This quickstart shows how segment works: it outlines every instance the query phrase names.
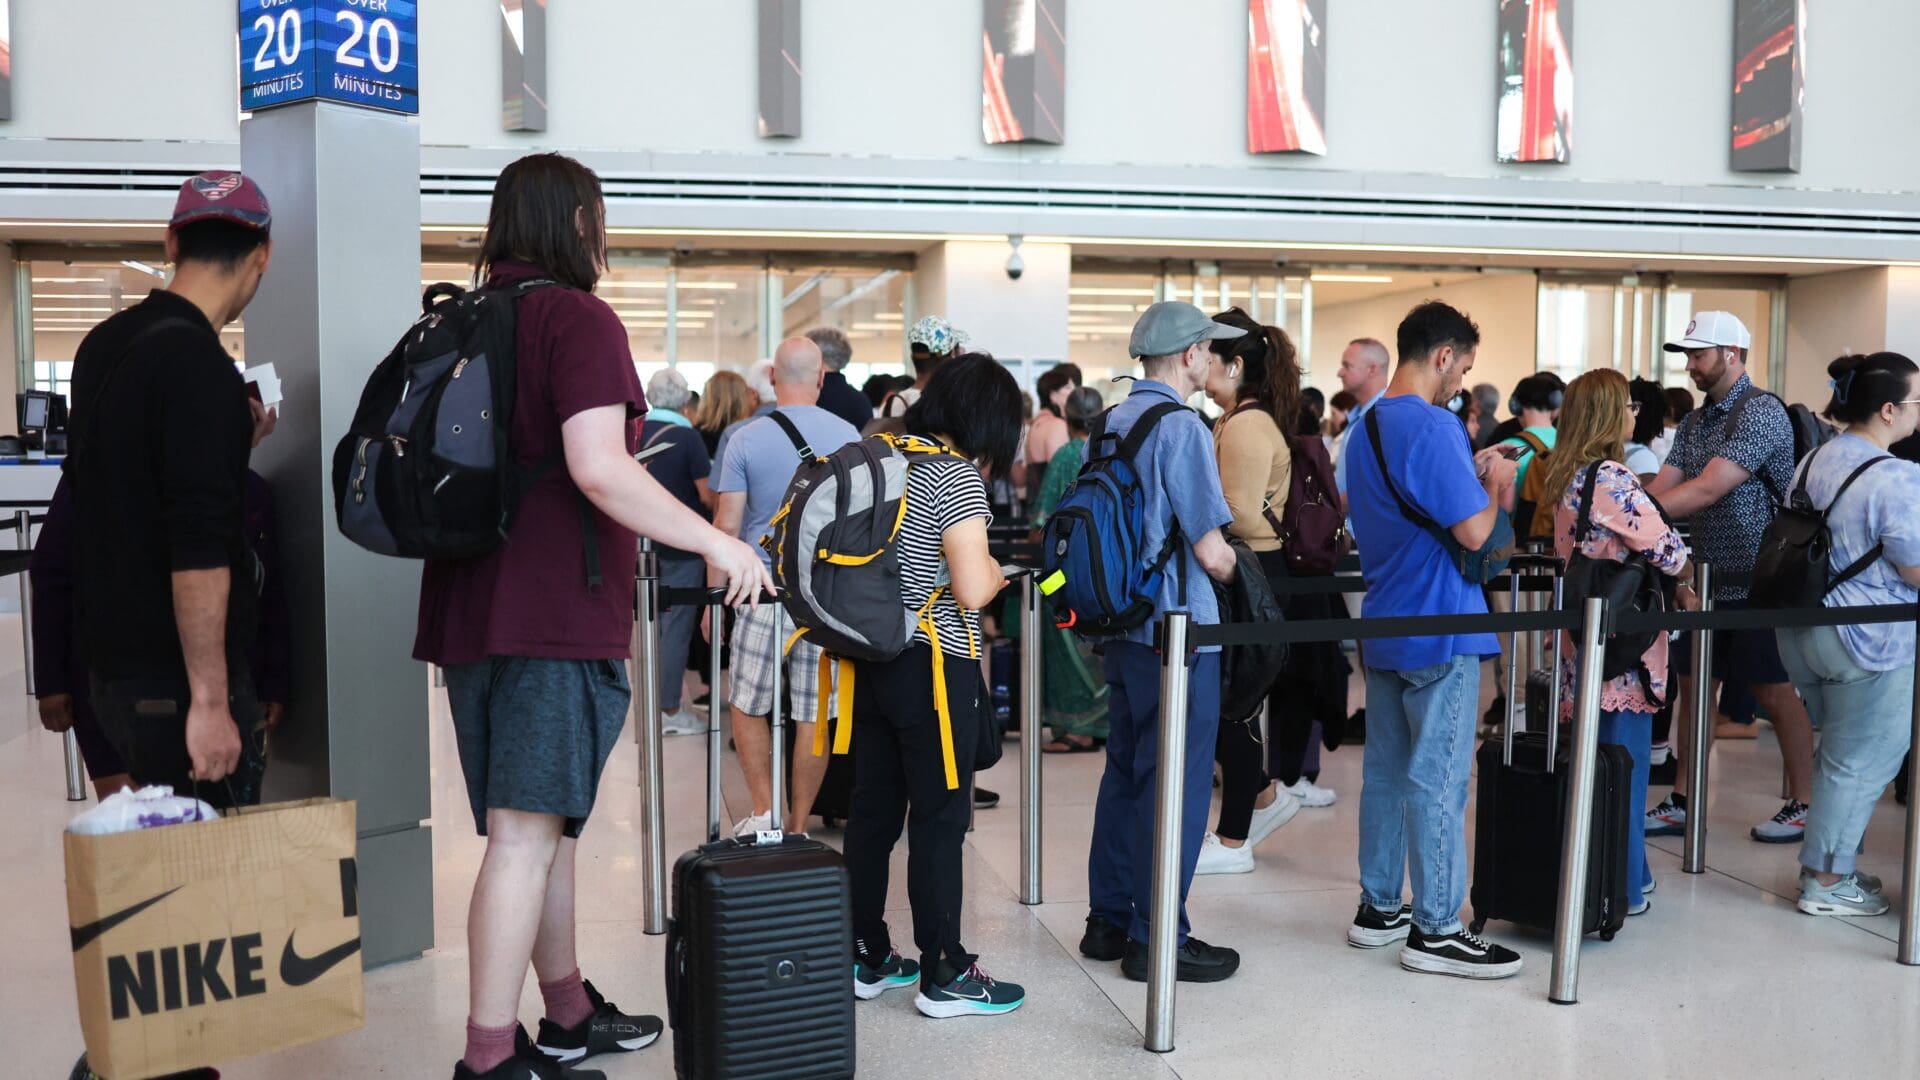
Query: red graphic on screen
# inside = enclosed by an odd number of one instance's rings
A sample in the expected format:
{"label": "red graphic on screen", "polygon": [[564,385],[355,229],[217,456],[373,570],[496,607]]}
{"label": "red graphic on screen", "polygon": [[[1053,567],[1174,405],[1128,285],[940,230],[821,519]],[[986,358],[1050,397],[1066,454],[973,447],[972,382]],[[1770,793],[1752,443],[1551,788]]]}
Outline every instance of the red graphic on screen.
{"label": "red graphic on screen", "polygon": [[1323,125],[1325,86],[1325,0],[1249,0],[1248,112],[1248,150],[1253,153],[1282,152],[1327,153],[1327,141]]}
{"label": "red graphic on screen", "polygon": [[1736,9],[1732,134],[1732,161],[1734,169],[1753,171],[1792,171],[1798,169],[1800,116],[1804,89],[1804,27],[1806,11],[1804,0],[1741,0]]}
{"label": "red graphic on screen", "polygon": [[1500,70],[1501,77],[1496,155],[1500,162],[1565,162],[1570,159],[1573,80],[1571,45],[1572,0],[1499,0]]}

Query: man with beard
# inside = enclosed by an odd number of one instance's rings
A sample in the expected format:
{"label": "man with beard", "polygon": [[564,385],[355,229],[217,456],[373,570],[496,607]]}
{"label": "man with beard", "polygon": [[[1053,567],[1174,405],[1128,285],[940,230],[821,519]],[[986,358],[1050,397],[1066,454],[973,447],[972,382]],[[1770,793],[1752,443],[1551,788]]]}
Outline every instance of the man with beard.
{"label": "man with beard", "polygon": [[[1743,576],[1753,571],[1762,535],[1790,486],[1795,465],[1793,426],[1780,399],[1754,387],[1745,367],[1751,342],[1747,328],[1731,313],[1712,311],[1698,313],[1681,340],[1664,345],[1665,351],[1686,353],[1688,375],[1706,401],[1677,428],[1671,453],[1649,489],[1674,519],[1690,519],[1695,556],[1725,574]],[[1723,631],[1714,649],[1713,700],[1719,700],[1722,683],[1747,688],[1774,724],[1786,766],[1790,798],[1775,816],[1750,831],[1755,841],[1797,844],[1803,836],[1812,781],[1813,737],[1808,713],[1789,682],[1772,630]],[[1685,771],[1681,772],[1673,794],[1647,814],[1647,835],[1673,835],[1683,831],[1688,810]],[[1746,584],[1715,584],[1715,602],[1722,607],[1745,607],[1749,595]],[[1675,752],[1683,759],[1689,752],[1690,727],[1679,725]],[[1677,701],[1690,700],[1691,680],[1681,676]]]}

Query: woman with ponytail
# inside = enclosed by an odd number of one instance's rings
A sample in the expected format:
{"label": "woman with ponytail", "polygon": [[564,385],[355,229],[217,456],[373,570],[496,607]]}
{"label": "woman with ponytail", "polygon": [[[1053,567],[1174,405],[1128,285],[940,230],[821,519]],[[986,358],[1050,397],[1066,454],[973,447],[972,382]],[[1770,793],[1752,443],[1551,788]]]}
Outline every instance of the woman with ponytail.
{"label": "woman with ponytail", "polygon": [[[1776,630],[1784,666],[1820,731],[1807,824],[1800,853],[1799,910],[1814,915],[1875,916],[1889,910],[1878,878],[1857,871],[1855,860],[1879,795],[1899,771],[1911,740],[1909,708],[1914,686],[1915,626],[1905,622]],[[1920,421],[1920,394],[1914,361],[1894,352],[1844,356],[1829,365],[1833,393],[1825,415],[1842,426],[1842,433],[1804,459],[1790,489],[1824,512],[1832,542],[1828,567],[1832,586],[1823,603],[1830,607],[1915,603],[1920,582],[1920,509],[1912,498],[1920,483],[1920,466],[1891,456],[1889,446],[1912,435]]]}

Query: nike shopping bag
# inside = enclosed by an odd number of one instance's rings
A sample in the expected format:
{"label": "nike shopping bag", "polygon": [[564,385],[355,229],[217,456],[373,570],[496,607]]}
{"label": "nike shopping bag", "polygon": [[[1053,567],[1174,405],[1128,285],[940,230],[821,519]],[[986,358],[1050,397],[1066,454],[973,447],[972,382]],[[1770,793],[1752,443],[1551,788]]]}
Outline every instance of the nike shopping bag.
{"label": "nike shopping bag", "polygon": [[216,820],[96,836],[64,834],[68,907],[79,1012],[89,1061],[95,1071],[114,1080],[139,1080],[303,1044],[358,1029],[364,1020],[356,866],[356,807],[352,801],[320,799],[268,805]]}

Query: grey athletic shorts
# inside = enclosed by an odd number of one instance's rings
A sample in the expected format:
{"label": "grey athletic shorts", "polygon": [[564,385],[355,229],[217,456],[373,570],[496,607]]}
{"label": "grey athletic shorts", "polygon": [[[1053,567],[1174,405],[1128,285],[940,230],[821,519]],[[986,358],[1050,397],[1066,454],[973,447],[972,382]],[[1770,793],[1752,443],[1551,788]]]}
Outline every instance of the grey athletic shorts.
{"label": "grey athletic shorts", "polygon": [[486,835],[486,809],[490,807],[563,816],[565,836],[578,837],[593,807],[603,769],[623,730],[631,696],[625,665],[620,661],[498,657],[446,669],[447,688],[460,758],[478,834]]}

